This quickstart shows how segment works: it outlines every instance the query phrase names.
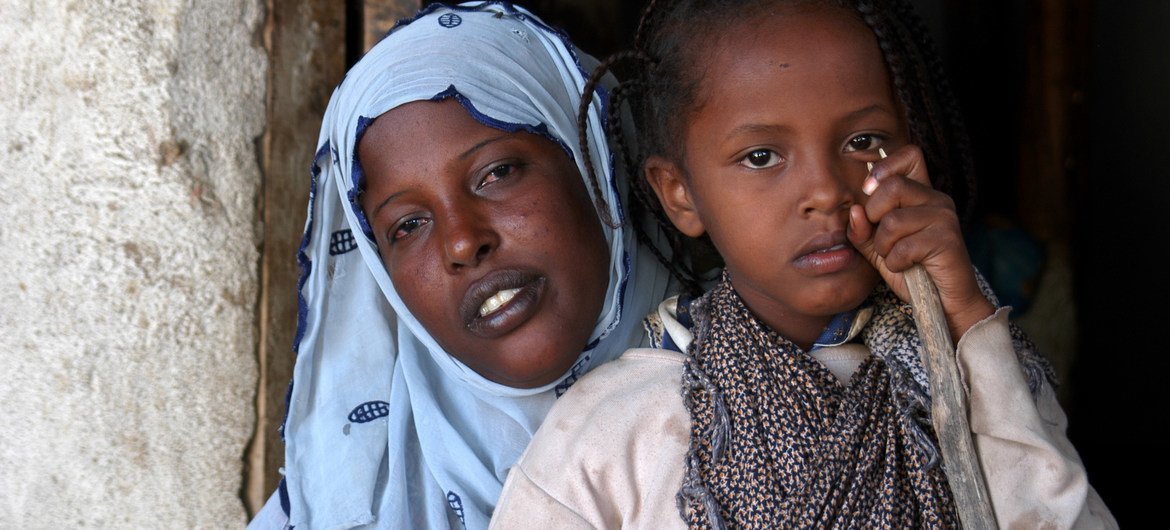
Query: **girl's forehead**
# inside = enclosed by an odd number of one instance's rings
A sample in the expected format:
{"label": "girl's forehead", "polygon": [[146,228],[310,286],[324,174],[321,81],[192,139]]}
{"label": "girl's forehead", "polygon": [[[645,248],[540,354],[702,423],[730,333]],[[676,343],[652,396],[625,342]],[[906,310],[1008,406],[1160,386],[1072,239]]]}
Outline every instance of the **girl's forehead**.
{"label": "girl's forehead", "polygon": [[864,23],[851,16],[825,10],[792,13],[774,17],[774,23],[743,30],[724,39],[723,44],[710,52],[711,59],[703,69],[695,104],[691,107],[685,126],[690,141],[706,143],[709,135],[731,147],[752,136],[751,131],[787,131],[791,134],[827,134],[859,119],[859,113],[879,109],[887,116],[900,117],[885,63],[875,38]]}
{"label": "girl's forehead", "polygon": [[735,17],[720,17],[721,22],[711,25],[699,25],[692,31],[687,32],[687,43],[682,47],[690,57],[689,64],[701,77],[714,61],[741,61],[745,47],[758,48],[762,40],[777,52],[777,44],[782,44],[785,49],[806,53],[836,46],[844,35],[850,40],[861,39],[878,51],[876,37],[856,11],[832,3],[820,2],[798,2],[793,4],[784,4],[765,9],[758,4],[750,11]]}
{"label": "girl's forehead", "polygon": [[727,32],[705,51],[705,59],[698,68],[705,85],[720,84],[724,81],[743,82],[773,70],[791,70],[796,73],[802,69],[830,64],[842,69],[865,68],[879,73],[885,71],[885,64],[876,38],[868,26],[853,13],[844,9],[819,7],[814,9],[796,7],[769,13],[763,18],[737,26],[734,31]]}

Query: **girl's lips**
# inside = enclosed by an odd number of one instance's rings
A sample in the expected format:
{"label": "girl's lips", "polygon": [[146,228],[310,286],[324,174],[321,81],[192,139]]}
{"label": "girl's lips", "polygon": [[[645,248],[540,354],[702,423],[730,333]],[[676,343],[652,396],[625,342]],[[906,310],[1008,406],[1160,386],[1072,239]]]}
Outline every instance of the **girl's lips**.
{"label": "girl's lips", "polygon": [[816,275],[833,273],[838,272],[850,266],[859,255],[855,249],[850,244],[840,244],[808,253],[801,256],[794,260],[794,264],[797,268]]}
{"label": "girl's lips", "polygon": [[859,255],[853,246],[849,243],[843,230],[839,230],[817,236],[804,246],[799,255],[793,262],[796,267],[812,275],[829,274],[838,272],[850,266]]}
{"label": "girl's lips", "polygon": [[[545,277],[536,274],[517,271],[500,271],[491,274],[476,282],[469,288],[459,308],[467,329],[473,334],[483,338],[493,338],[501,336],[517,328],[537,313],[547,285]],[[488,299],[505,290],[517,290],[514,296],[498,307],[484,315],[479,314]]]}

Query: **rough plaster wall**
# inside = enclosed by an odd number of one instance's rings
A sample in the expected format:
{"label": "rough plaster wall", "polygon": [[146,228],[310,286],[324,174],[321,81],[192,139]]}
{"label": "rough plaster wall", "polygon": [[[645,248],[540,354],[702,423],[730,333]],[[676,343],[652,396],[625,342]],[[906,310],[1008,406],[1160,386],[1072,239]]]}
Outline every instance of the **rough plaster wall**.
{"label": "rough plaster wall", "polygon": [[246,518],[240,494],[244,450],[254,424],[255,320],[258,248],[256,201],[260,179],[255,143],[263,128],[266,56],[258,36],[264,17],[262,1],[4,0],[0,6],[0,260],[0,528],[242,528]]}

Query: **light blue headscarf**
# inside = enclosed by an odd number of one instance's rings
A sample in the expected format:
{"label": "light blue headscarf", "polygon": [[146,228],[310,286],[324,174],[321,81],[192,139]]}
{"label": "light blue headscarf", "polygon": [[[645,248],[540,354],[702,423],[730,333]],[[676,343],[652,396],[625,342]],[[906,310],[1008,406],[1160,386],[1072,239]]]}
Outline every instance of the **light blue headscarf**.
{"label": "light blue headscarf", "polygon": [[[285,485],[291,525],[304,529],[365,528],[486,528],[504,479],[557,397],[584,372],[648,341],[640,321],[666,295],[669,274],[636,242],[630,222],[617,229],[604,228],[611,256],[608,291],[587,348],[570,371],[550,385],[533,389],[510,388],[485,379],[443,351],[403,303],[384,268],[359,207],[355,203],[356,143],[366,123],[389,110],[412,101],[455,98],[481,123],[505,130],[525,130],[548,136],[571,152],[582,175],[586,175],[578,140],[576,115],[583,86],[595,61],[527,11],[504,2],[469,2],[455,7],[434,4],[392,30],[351,69],[333,95],[323,121],[314,165],[309,214],[299,259],[303,267],[296,361],[283,433],[286,445]],[[589,114],[590,150],[613,219],[624,219],[621,203],[627,188],[615,180],[612,157],[603,133],[604,92],[593,99]]]}

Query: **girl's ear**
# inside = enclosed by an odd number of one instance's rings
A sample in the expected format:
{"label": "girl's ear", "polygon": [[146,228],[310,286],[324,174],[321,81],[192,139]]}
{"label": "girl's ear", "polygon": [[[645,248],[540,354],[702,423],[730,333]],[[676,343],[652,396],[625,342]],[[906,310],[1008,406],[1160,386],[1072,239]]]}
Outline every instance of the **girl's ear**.
{"label": "girl's ear", "polygon": [[644,167],[645,175],[649,183],[654,190],[665,212],[671,221],[678,230],[689,237],[696,238],[700,236],[705,232],[705,228],[695,207],[682,170],[673,162],[663,157],[655,155],[647,158]]}

